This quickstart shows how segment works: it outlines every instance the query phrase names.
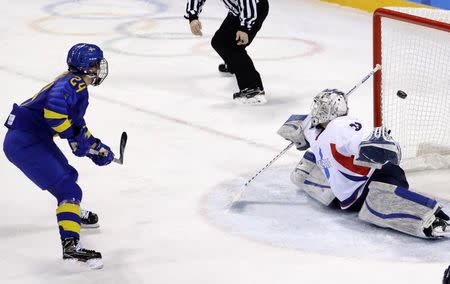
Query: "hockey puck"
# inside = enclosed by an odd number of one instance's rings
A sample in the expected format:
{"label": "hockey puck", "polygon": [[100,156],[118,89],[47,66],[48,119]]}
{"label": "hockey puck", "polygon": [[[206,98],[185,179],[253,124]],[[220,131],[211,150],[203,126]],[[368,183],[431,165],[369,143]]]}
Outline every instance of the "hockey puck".
{"label": "hockey puck", "polygon": [[402,99],[404,99],[408,96],[407,95],[404,91],[400,90],[397,91],[397,96]]}

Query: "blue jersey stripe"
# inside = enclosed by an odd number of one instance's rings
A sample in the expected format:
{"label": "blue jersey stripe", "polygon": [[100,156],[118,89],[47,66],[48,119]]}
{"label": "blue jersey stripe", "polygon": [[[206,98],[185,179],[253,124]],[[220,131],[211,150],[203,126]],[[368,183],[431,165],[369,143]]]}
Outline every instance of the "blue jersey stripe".
{"label": "blue jersey stripe", "polygon": [[339,171],[340,173],[348,179],[352,181],[358,182],[365,181],[369,178],[366,176],[356,176],[344,173],[345,172]]}

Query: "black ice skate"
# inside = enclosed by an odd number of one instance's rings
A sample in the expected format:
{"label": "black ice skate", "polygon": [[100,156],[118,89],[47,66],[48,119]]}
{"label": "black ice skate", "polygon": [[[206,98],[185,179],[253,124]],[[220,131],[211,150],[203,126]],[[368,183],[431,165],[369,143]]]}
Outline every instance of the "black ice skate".
{"label": "black ice skate", "polygon": [[443,279],[442,283],[445,284],[450,284],[450,266],[445,270]]}
{"label": "black ice skate", "polygon": [[84,228],[97,228],[99,227],[98,218],[97,214],[87,210],[81,209],[81,227]]}
{"label": "black ice skate", "polygon": [[450,217],[439,207],[436,212],[435,215],[435,219],[431,225],[431,226],[425,229],[424,230],[425,235],[428,237],[435,238],[450,237],[450,222],[449,224]]}
{"label": "black ice skate", "polygon": [[236,101],[244,104],[259,105],[265,104],[267,101],[265,97],[265,92],[258,87],[259,88],[248,88],[244,89],[239,92],[238,92],[233,95],[233,99]]}
{"label": "black ice skate", "polygon": [[223,73],[224,75],[228,75],[230,76],[234,74],[234,72],[230,69],[228,65],[224,63],[220,64],[219,64],[218,68],[219,72]]}
{"label": "black ice skate", "polygon": [[63,253],[63,260],[72,260],[80,262],[87,264],[89,268],[94,269],[101,269],[103,266],[101,253],[91,250],[83,249],[79,241],[73,238],[68,238],[62,241]]}
{"label": "black ice skate", "polygon": [[432,224],[430,228],[431,230],[431,237],[439,238],[446,237],[450,237],[450,224],[442,218],[436,217],[436,219]]}

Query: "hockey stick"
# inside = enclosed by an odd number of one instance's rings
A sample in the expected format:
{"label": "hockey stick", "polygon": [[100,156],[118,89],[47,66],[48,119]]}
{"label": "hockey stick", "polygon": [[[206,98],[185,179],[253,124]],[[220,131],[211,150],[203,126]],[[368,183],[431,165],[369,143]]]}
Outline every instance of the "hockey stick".
{"label": "hockey stick", "polygon": [[121,136],[119,150],[119,154],[120,154],[119,158],[114,158],[114,160],[113,161],[117,163],[122,165],[123,163],[124,157],[124,153],[127,141],[127,133],[125,132],[123,132]]}
{"label": "hockey stick", "polygon": [[[125,132],[123,132],[121,136],[119,150],[120,155],[119,158],[114,158],[113,161],[114,162],[122,165],[123,163],[124,157],[124,153],[127,141],[127,133]],[[93,149],[90,149],[89,152],[90,154],[97,155],[104,155],[104,154],[100,152]]]}
{"label": "hockey stick", "polygon": [[241,187],[239,191],[233,198],[231,202],[230,208],[236,208],[236,206],[235,206],[237,203],[241,198],[248,185],[249,184],[261,173],[269,167],[279,158],[287,152],[294,144],[294,142],[292,142],[288,145],[277,155],[261,169],[252,177]]}
{"label": "hockey stick", "polygon": [[381,65],[379,64],[377,64],[373,70],[368,74],[345,94],[346,98],[347,97],[352,93],[359,87],[364,83],[378,71],[381,70]]}
{"label": "hockey stick", "polygon": [[[248,185],[249,184],[261,173],[265,170],[290,149],[294,144],[292,141],[290,144],[286,146],[283,150],[268,163],[258,172],[243,185],[238,192],[233,198],[231,202],[230,208],[234,208],[239,207],[235,204],[240,200]],[[345,95],[347,97],[352,93],[359,87],[364,83],[378,71],[381,69],[381,65],[377,64],[373,70],[368,74],[360,81],[348,91]]]}

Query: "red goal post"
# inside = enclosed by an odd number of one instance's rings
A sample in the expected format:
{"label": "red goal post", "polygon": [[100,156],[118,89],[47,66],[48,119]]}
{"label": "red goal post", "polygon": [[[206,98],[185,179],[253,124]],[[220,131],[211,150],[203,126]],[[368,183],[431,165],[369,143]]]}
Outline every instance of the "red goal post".
{"label": "red goal post", "polygon": [[[429,154],[450,155],[450,122],[448,118],[450,114],[450,11],[436,9],[420,8],[391,7],[377,9],[373,15],[373,65],[380,64],[383,69],[375,74],[373,91],[374,125],[379,126],[384,124],[391,129],[394,139],[399,141],[402,148],[404,160],[408,161],[418,157],[430,157]],[[409,95],[403,99],[397,96],[398,89]],[[445,167],[450,167],[450,160]],[[429,165],[424,168],[434,167]]]}

